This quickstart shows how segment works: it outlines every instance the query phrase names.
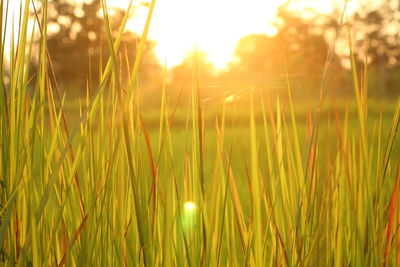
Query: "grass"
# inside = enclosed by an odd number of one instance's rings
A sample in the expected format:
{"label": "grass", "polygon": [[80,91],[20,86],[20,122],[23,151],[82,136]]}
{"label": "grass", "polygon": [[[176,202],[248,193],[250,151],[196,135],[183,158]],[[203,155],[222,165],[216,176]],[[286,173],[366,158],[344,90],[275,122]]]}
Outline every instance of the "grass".
{"label": "grass", "polygon": [[[28,37],[35,33],[28,31],[28,9],[23,10],[17,40],[10,58],[10,86],[0,85],[0,135],[1,143],[0,166],[1,190],[0,261],[6,266],[118,266],[122,265],[167,266],[282,266],[342,266],[393,265],[400,262],[400,239],[398,232],[400,221],[400,208],[398,204],[399,154],[397,131],[400,119],[400,103],[381,108],[367,102],[366,65],[360,80],[357,67],[353,58],[354,98],[343,103],[333,97],[322,103],[315,113],[312,108],[291,98],[290,83],[284,97],[269,96],[267,91],[253,91],[250,86],[245,103],[218,101],[212,109],[201,102],[201,80],[194,60],[193,82],[186,105],[170,101],[165,80],[160,92],[161,106],[155,111],[144,108],[137,80],[140,61],[155,1],[151,2],[149,16],[128,85],[119,82],[119,64],[116,60],[126,17],[116,38],[110,34],[106,3],[101,1],[111,57],[102,73],[98,88],[89,88],[86,99],[67,103],[59,91],[46,48],[46,0],[43,14],[37,14],[35,32],[41,36],[38,52],[34,51]],[[39,62],[33,96],[26,93],[29,85],[29,60],[36,53]],[[4,38],[6,26],[2,24],[2,57],[1,74],[4,81]]]}

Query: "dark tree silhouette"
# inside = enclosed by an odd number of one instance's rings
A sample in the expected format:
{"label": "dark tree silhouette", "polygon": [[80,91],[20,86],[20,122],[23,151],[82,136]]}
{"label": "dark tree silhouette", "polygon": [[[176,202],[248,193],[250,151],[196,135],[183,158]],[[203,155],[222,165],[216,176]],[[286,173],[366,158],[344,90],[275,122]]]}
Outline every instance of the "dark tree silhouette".
{"label": "dark tree silhouette", "polygon": [[[49,1],[48,14],[48,31],[47,44],[55,69],[58,80],[63,84],[69,88],[76,87],[83,91],[86,89],[86,82],[90,76],[90,84],[96,84],[102,67],[104,67],[109,55],[104,20],[101,14],[101,10],[100,1],[95,0],[89,3],[85,2],[78,4],[70,0],[54,0]],[[127,60],[132,67],[140,38],[131,32],[124,32],[123,41],[118,52],[118,59],[122,61],[120,66],[126,66]],[[146,74],[150,69],[158,67],[158,62],[152,51],[154,44],[148,41],[143,59],[142,73]],[[115,37],[125,14],[124,10],[114,7],[111,13],[110,22],[112,29],[112,33]],[[122,78],[126,80],[128,76],[127,69],[129,69],[125,67],[121,70]],[[149,75],[143,75],[144,78]]]}
{"label": "dark tree silhouette", "polygon": [[358,48],[358,58],[361,62],[364,59],[365,41],[367,41],[367,45],[368,63],[373,73],[370,77],[371,86],[375,87],[374,90],[380,94],[393,94],[394,90],[398,91],[396,87],[393,83],[393,80],[398,77],[400,64],[400,37],[399,33],[400,27],[400,22],[398,18],[400,17],[400,11],[397,6],[393,6],[389,1],[383,1],[378,9],[370,10],[367,6],[363,6],[354,16],[352,23],[352,32],[363,33],[355,36],[355,47]]}

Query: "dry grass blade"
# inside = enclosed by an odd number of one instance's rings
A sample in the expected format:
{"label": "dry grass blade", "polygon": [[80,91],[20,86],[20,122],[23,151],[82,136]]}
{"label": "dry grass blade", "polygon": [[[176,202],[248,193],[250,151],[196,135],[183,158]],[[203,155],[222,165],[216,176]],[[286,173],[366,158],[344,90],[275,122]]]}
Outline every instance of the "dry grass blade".
{"label": "dry grass blade", "polygon": [[156,195],[157,197],[156,190],[156,175],[154,163],[151,146],[149,136],[141,114],[138,110],[137,106],[134,102],[134,106],[139,115],[140,123],[143,134],[145,141],[150,167],[151,176],[152,180],[152,184],[150,194],[148,199],[149,203],[151,199],[153,199],[152,224],[152,240],[154,237],[154,227],[156,211],[156,199],[157,201]]}
{"label": "dry grass blade", "polygon": [[398,170],[395,185],[393,189],[393,191],[390,203],[390,207],[389,218],[387,226],[386,243],[385,247],[384,256],[383,267],[385,267],[387,263],[387,258],[389,250],[391,244],[391,240],[392,226],[394,221],[395,209],[397,201],[398,187],[400,176],[400,162],[399,160],[398,166]]}
{"label": "dry grass blade", "polygon": [[88,217],[88,215],[85,215],[85,216],[82,221],[82,222],[76,231],[74,237],[72,241],[72,244],[69,246],[68,247],[59,264],[58,263],[58,267],[60,267],[64,265],[66,260],[67,255],[75,243],[82,231],[85,226],[86,221]]}
{"label": "dry grass blade", "polygon": [[[61,99],[60,92],[57,80],[55,74],[54,69],[47,46],[46,47],[46,52],[47,62],[49,66],[50,73],[54,84],[55,89],[58,102],[61,103]],[[85,209],[81,191],[79,183],[78,173],[76,173],[75,176],[75,181],[76,187],[80,197],[81,205],[81,209],[82,219],[83,217],[85,212],[84,211]],[[63,124],[67,140],[70,138],[70,135],[66,120],[65,114],[63,109],[60,109],[62,116]],[[39,29],[40,33],[42,34],[43,32],[39,18],[36,9],[34,2],[32,0],[32,4],[35,16]],[[72,162],[74,162],[75,158],[74,153],[72,146],[70,144],[69,149]],[[46,75],[47,77],[47,73],[46,71]],[[62,130],[61,128],[60,131]]]}

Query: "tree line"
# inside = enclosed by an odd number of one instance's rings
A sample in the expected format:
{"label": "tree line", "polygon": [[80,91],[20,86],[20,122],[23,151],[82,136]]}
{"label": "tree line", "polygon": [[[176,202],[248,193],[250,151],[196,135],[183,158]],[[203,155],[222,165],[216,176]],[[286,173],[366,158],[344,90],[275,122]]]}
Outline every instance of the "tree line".
{"label": "tree line", "polygon": [[[315,14],[306,19],[286,6],[282,6],[278,12],[276,22],[277,33],[273,36],[261,34],[253,34],[244,37],[237,43],[233,59],[225,70],[216,72],[204,53],[198,53],[197,59],[201,82],[209,93],[220,93],[231,90],[236,90],[251,83],[255,86],[266,87],[277,91],[286,86],[286,77],[290,78],[298,94],[315,91],[319,86],[330,46],[333,41],[331,37],[337,35],[339,11],[330,15]],[[94,87],[109,55],[105,30],[99,1],[85,2],[79,5],[69,0],[49,0],[48,23],[48,47],[58,80],[64,87],[77,92],[85,92],[87,84]],[[379,9],[371,10],[361,7],[344,26],[341,35],[341,43],[334,52],[335,56],[331,64],[335,74],[331,79],[331,83],[338,85],[346,84],[351,86],[351,75],[348,68],[348,51],[347,29],[351,33],[354,50],[359,67],[367,59],[369,70],[368,77],[372,94],[381,95],[392,95],[397,93],[396,87],[400,82],[399,76],[400,47],[399,34],[400,24],[398,19],[400,12],[399,7],[395,7],[388,1],[384,1]],[[149,91],[157,89],[162,82],[163,68],[153,52],[154,42],[148,41],[143,59],[140,77],[144,87],[149,87]],[[118,54],[121,67],[121,77],[129,77],[128,72],[134,61],[140,36],[128,31],[124,35]],[[192,78],[193,55],[189,55],[180,65],[171,69],[168,80],[170,87],[178,89],[183,86],[189,86]],[[112,29],[115,34],[125,14],[124,10],[116,8],[112,11],[111,21]],[[347,86],[340,86],[344,94]],[[222,88],[217,92],[217,88]]]}

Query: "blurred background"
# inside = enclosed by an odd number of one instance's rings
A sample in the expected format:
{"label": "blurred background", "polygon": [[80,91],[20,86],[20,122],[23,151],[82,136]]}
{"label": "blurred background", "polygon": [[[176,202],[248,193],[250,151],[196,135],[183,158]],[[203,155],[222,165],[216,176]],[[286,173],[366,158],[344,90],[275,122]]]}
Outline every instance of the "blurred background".
{"label": "blurred background", "polygon": [[[318,97],[328,52],[335,42],[335,46],[328,83],[328,92],[341,97],[346,97],[353,94],[349,41],[350,35],[358,69],[365,72],[364,63],[368,64],[367,74],[368,96],[377,99],[392,99],[399,95],[400,73],[399,63],[400,57],[400,4],[398,0],[364,1],[348,1],[343,26],[339,32],[339,20],[346,1],[273,1],[213,1],[171,1],[157,1],[141,66],[139,84],[142,89],[144,104],[155,107],[159,104],[162,84],[165,76],[169,98],[174,101],[183,87],[183,95],[188,94],[192,85],[194,65],[198,66],[199,83],[204,101],[223,97],[227,102],[238,101],[245,93],[244,89],[250,86],[256,89],[267,90],[271,94],[285,94],[287,90],[287,76],[296,99],[310,99]],[[100,1],[50,0],[48,11],[48,47],[60,88],[71,99],[85,96],[88,91],[96,90],[99,76],[109,56]],[[118,54],[122,84],[126,84],[135,59],[136,50],[149,6],[147,1],[134,1],[134,8],[127,25]],[[114,38],[130,1],[108,1]],[[9,9],[13,11],[15,32],[17,28],[19,14],[22,5],[10,3]],[[36,61],[34,56],[31,60],[31,88],[34,88]],[[31,11],[31,26],[38,33],[33,5]],[[40,1],[35,7],[40,17],[42,7]],[[12,23],[8,23],[7,35],[11,35]],[[38,43],[40,36],[36,34],[32,42]],[[10,53],[17,48],[7,48]],[[193,52],[198,48],[196,58]],[[364,74],[359,71],[360,80]]]}

